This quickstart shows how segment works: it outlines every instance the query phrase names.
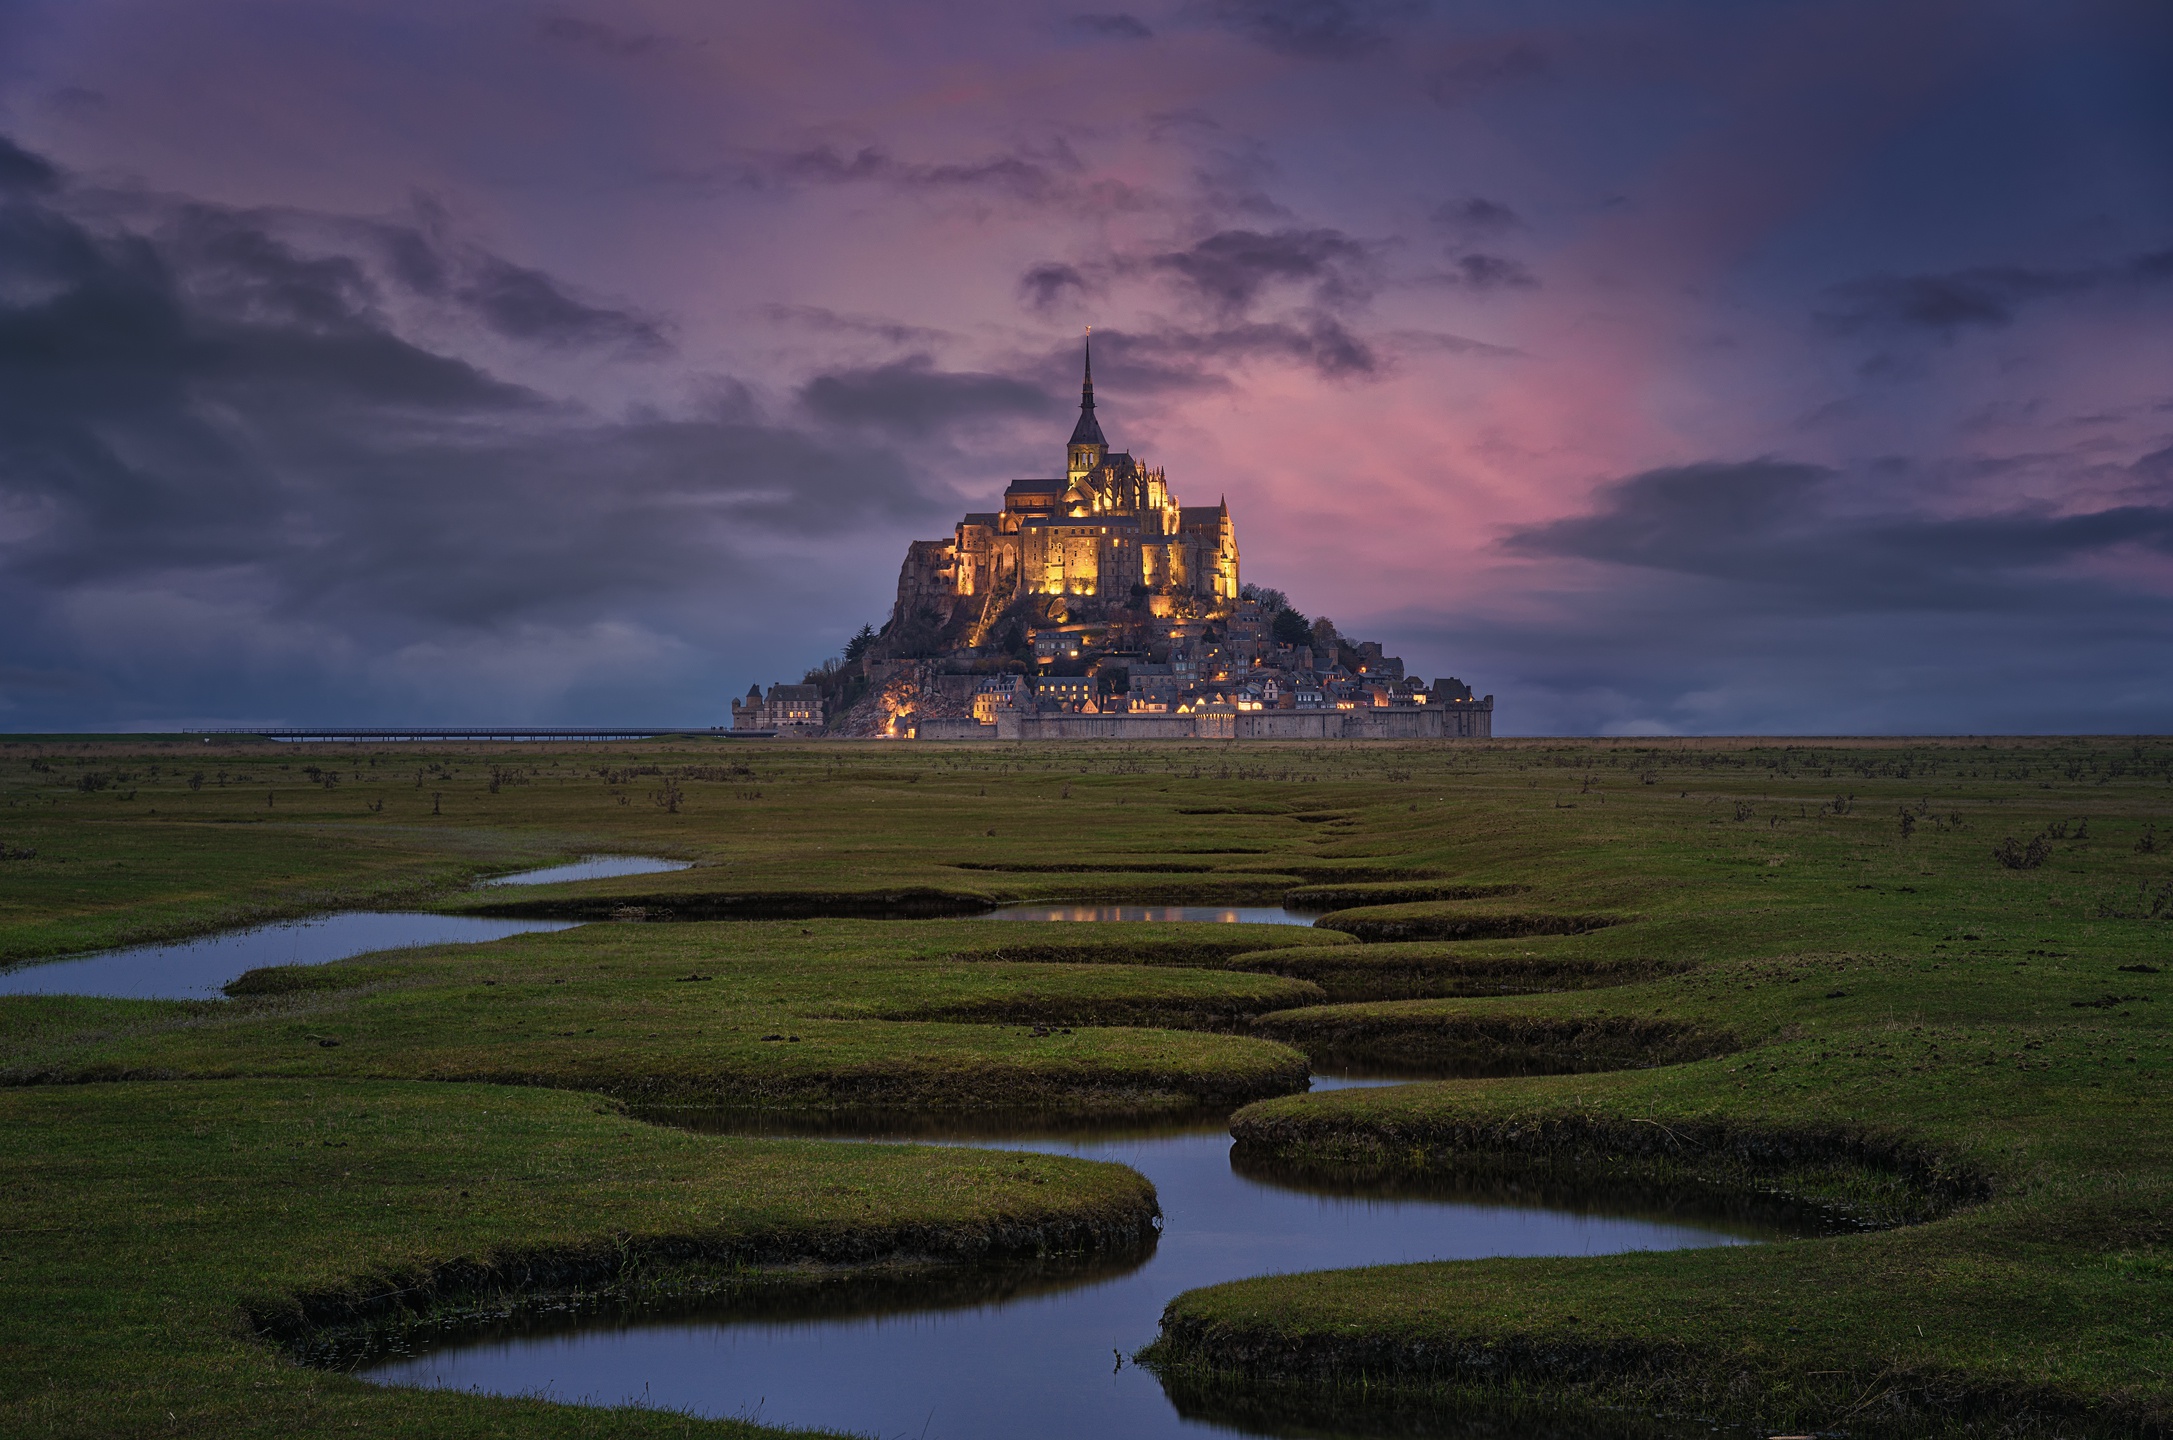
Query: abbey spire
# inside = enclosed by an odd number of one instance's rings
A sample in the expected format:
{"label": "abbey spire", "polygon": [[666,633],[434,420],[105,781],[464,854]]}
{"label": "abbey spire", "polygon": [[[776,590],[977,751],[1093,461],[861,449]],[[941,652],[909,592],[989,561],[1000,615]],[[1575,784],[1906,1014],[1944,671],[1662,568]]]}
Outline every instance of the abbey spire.
{"label": "abbey spire", "polygon": [[1089,329],[1087,342],[1080,414],[1067,446],[1068,471],[1075,477],[1092,471],[1102,464],[1109,446],[1096,418],[1091,369],[1091,333]]}

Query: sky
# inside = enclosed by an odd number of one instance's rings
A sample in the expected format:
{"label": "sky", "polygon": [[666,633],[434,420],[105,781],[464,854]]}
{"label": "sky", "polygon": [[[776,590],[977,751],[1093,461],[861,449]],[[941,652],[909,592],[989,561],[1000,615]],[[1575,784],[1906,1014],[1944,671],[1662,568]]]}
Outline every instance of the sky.
{"label": "sky", "polygon": [[725,725],[731,695],[797,676],[889,611],[905,546],[997,504],[1009,478],[1058,473],[1074,409],[1082,332],[1093,326],[1098,414],[1113,443],[1164,469],[1184,504],[1230,501],[1247,578],[1406,660],[1497,696],[1497,734],[2173,732],[2173,10],[2158,0],[1162,0],[1119,10],[1025,3],[373,0],[0,0],[0,730],[209,728],[297,723]]}

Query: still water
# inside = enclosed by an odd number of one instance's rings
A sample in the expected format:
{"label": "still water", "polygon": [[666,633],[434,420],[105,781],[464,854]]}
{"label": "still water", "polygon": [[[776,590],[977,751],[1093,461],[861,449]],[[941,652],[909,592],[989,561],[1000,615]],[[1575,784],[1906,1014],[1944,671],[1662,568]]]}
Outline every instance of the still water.
{"label": "still water", "polygon": [[565,929],[573,922],[529,921],[416,913],[344,912],[315,918],[274,923],[171,944],[122,949],[77,958],[30,964],[0,974],[0,994],[60,994],[143,999],[222,999],[222,987],[247,970],[275,965],[328,963],[379,950],[448,943],[488,941],[519,933]]}
{"label": "still water", "polygon": [[1221,923],[1275,924],[1311,926],[1320,912],[1297,912],[1279,906],[1091,905],[1011,905],[987,913],[980,918],[992,920],[1055,922],[1159,922],[1188,921]]}
{"label": "still water", "polygon": [[677,871],[691,868],[691,862],[642,857],[613,855],[591,855],[574,862],[496,877],[480,882],[485,886],[528,886]]}
{"label": "still water", "polygon": [[[220,999],[223,986],[250,969],[276,965],[329,963],[384,949],[496,940],[514,934],[559,930],[577,922],[395,912],[354,911],[266,924],[168,944],[136,947],[25,964],[0,972],[0,994],[62,994],[135,999]],[[984,916],[989,919],[1055,921],[1193,921],[1311,925],[1314,916],[1275,907],[1045,905],[1006,907]],[[591,855],[574,862],[505,875],[482,882],[487,887],[541,885],[690,869],[690,862],[631,856]]]}
{"label": "still water", "polygon": [[[143,999],[221,999],[222,987],[247,970],[266,966],[329,963],[380,950],[427,945],[491,941],[515,934],[568,929],[573,922],[394,912],[355,911],[267,924],[168,944],[135,947],[24,965],[0,973],[0,994],[60,994]],[[516,873],[485,882],[492,885],[533,885],[684,869],[686,862],[639,857],[591,855],[576,862]]]}
{"label": "still water", "polygon": [[[970,1135],[970,1143],[1126,1163],[1155,1184],[1165,1225],[1152,1255],[1066,1275],[1022,1269],[1012,1285],[922,1281],[917,1305],[911,1285],[842,1287],[836,1296],[664,1317],[548,1322],[476,1336],[365,1368],[363,1377],[379,1383],[546,1397],[565,1402],[666,1407],[711,1416],[932,1440],[1103,1440],[1231,1434],[1230,1428],[1181,1417],[1156,1379],[1124,1358],[1154,1338],[1163,1305],[1183,1290],[1266,1273],[1484,1256],[1581,1255],[1750,1243],[1778,1232],[1669,1215],[1584,1212],[1414,1193],[1408,1180],[1397,1186],[1290,1181],[1239,1168],[1221,1117],[1163,1130],[1050,1138]],[[1315,1080],[1316,1090],[1364,1082]]]}

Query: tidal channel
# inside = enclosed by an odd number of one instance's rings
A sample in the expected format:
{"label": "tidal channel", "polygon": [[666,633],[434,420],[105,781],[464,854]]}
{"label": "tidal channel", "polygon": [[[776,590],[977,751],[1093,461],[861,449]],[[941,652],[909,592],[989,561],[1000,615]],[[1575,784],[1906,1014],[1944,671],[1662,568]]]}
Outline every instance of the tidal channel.
{"label": "tidal channel", "polygon": [[[1492,1256],[1569,1256],[1752,1243],[1801,1231],[1620,1205],[1548,1205],[1419,1184],[1280,1175],[1234,1155],[1224,1116],[1115,1130],[1044,1124],[1038,1133],[923,1117],[904,1127],[915,1141],[1038,1151],[1127,1164],[1154,1183],[1164,1224],[1153,1253],[1091,1267],[1015,1266],[1004,1272],[796,1286],[705,1311],[534,1321],[443,1339],[427,1350],[382,1360],[358,1372],[375,1383],[518,1395],[604,1406],[640,1405],[878,1436],[955,1440],[1066,1440],[1286,1433],[1182,1414],[1155,1377],[1128,1359],[1154,1337],[1162,1307],[1182,1290],[1270,1273]],[[796,1133],[793,1121],[776,1111],[768,1119],[740,1114],[696,1126],[736,1133]],[[1314,1089],[1395,1082],[1314,1078]],[[1353,1416],[1347,1437],[1385,1434]],[[870,1133],[859,1140],[896,1142],[896,1134]]]}
{"label": "tidal channel", "polygon": [[[844,1143],[926,1143],[1037,1151],[1127,1164],[1154,1184],[1164,1217],[1150,1253],[787,1282],[705,1310],[536,1320],[442,1337],[426,1349],[383,1357],[357,1372],[375,1383],[549,1398],[574,1404],[651,1406],[786,1425],[939,1440],[1295,1433],[1286,1424],[1187,1414],[1129,1356],[1153,1338],[1163,1305],[1184,1290],[1262,1274],[1494,1256],[1571,1256],[1754,1243],[1806,1232],[1784,1217],[1731,1219],[1655,1206],[1473,1191],[1454,1182],[1279,1172],[1234,1152],[1222,1113],[1153,1123],[1055,1122],[1040,1116],[796,1116],[787,1112],[671,1113],[667,1123],[728,1133],[817,1135]],[[388,948],[483,941],[578,923],[405,912],[340,912],[177,942],[27,964],[0,974],[0,992],[180,999],[218,998],[225,983],[257,966],[326,963]],[[1311,925],[1314,915],[1265,906],[1013,905],[985,915],[995,921],[1190,921]],[[580,861],[496,878],[484,885],[537,885],[686,868],[680,861],[593,855]],[[1408,1416],[1370,1428],[1360,1416],[1305,1434],[1352,1439],[1407,1432]],[[1313,1090],[1400,1083],[1418,1076],[1368,1077],[1314,1075]]]}
{"label": "tidal channel", "polygon": [[[348,911],[248,927],[169,944],[140,946],[24,964],[0,973],[0,994],[63,994],[132,999],[218,999],[225,985],[246,971],[266,966],[324,964],[382,950],[417,946],[491,941],[515,934],[565,929],[578,922],[510,919],[411,912]],[[684,869],[687,863],[635,856],[600,856],[486,880],[485,886],[545,884]]]}

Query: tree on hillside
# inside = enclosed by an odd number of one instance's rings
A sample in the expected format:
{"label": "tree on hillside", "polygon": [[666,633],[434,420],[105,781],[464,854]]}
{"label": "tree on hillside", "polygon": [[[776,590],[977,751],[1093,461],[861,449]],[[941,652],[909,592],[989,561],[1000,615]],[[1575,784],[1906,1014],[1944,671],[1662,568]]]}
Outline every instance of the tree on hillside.
{"label": "tree on hillside", "polygon": [[1312,628],[1303,614],[1291,608],[1284,608],[1275,612],[1271,628],[1272,636],[1278,644],[1295,647],[1309,645],[1312,640]]}

